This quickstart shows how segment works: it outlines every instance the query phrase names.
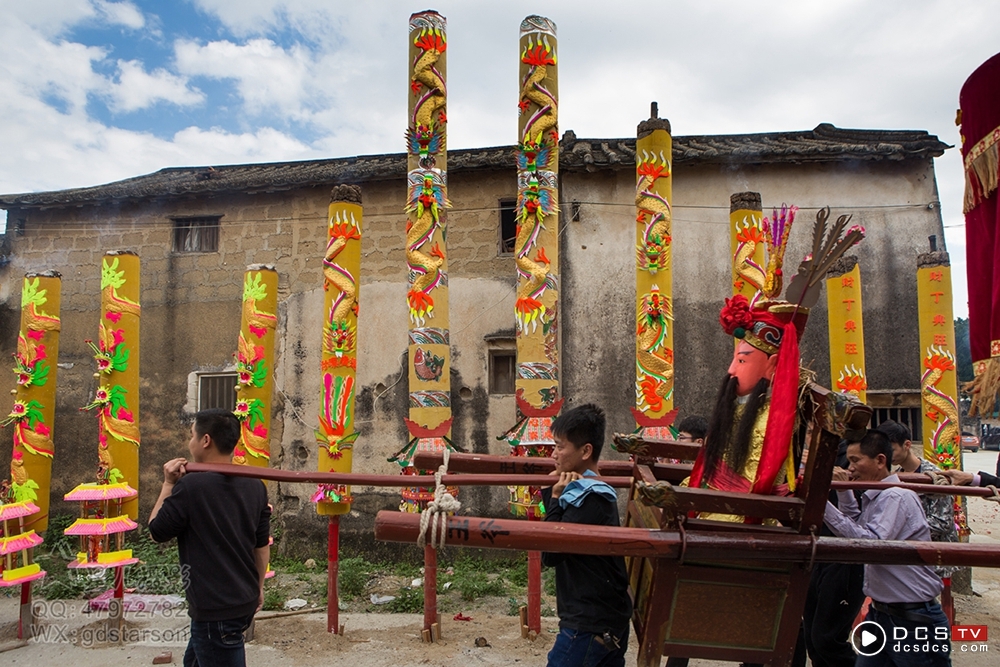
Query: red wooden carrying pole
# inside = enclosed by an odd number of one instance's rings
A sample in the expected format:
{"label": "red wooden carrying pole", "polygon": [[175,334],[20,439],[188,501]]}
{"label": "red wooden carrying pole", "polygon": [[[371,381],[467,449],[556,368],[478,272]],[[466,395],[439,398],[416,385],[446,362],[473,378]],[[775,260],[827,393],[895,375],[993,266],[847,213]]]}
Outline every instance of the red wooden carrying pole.
{"label": "red wooden carrying pole", "polygon": [[338,584],[339,562],[339,515],[330,515],[328,526],[328,593],[327,616],[327,627],[328,633],[339,634],[339,597]]}
{"label": "red wooden carrying pole", "polygon": [[[537,550],[529,550],[527,554],[528,579],[527,606],[528,630],[537,634],[541,632],[541,552]],[[537,519],[529,519],[529,521],[537,521]]]}
{"label": "red wooden carrying pole", "polygon": [[[688,530],[683,534],[672,531],[562,523],[537,522],[464,516],[448,517],[446,533],[447,543],[453,546],[528,550],[597,555],[613,555],[678,559],[683,555],[686,560],[736,560],[850,563],[1000,567],[1000,547],[978,544],[913,541],[860,540],[787,534],[750,534]],[[375,538],[383,541],[416,542],[421,518],[417,515],[380,510],[375,520]]]}
{"label": "red wooden carrying pole", "polygon": [[26,639],[26,632],[30,632],[33,636],[33,630],[30,626],[34,621],[33,612],[31,608],[32,604],[31,587],[33,582],[25,582],[21,584],[20,606],[17,635],[18,639]]}
{"label": "red wooden carrying pole", "polygon": [[[290,483],[313,483],[346,484],[354,486],[411,487],[435,487],[436,483],[433,475],[384,475],[349,473],[325,473],[305,471],[292,471],[226,464],[189,463],[185,465],[186,472],[214,472],[228,475],[264,479]],[[444,475],[441,482],[447,486],[473,486],[506,485],[545,486],[553,484],[556,480],[545,475],[528,475],[462,474],[460,475]],[[631,483],[630,477],[598,477],[594,479],[604,481],[613,487],[628,488]]]}
{"label": "red wooden carrying pole", "polygon": [[[226,464],[187,463],[185,467],[187,472],[215,472],[228,475],[265,479],[289,483],[323,483],[365,486],[399,487],[406,486],[434,488],[435,482],[434,475],[415,475],[409,476],[348,473],[326,473],[302,471],[291,471]],[[451,474],[443,476],[442,483],[448,486],[545,486],[555,481],[538,474]],[[930,484],[930,478],[923,476],[928,483],[842,482],[833,482],[830,487],[835,490],[858,489],[883,489],[893,487],[907,488],[920,493],[937,493],[949,495],[993,496],[989,488]],[[617,474],[611,469],[611,474],[594,478],[617,488],[630,488],[631,478]],[[678,493],[703,495],[705,490],[678,488]],[[779,496],[768,496],[777,502],[783,499]],[[730,494],[745,497],[753,494]],[[673,469],[677,466],[667,466],[663,469]],[[918,479],[915,475],[906,479]],[[709,492],[719,496],[721,492]]]}
{"label": "red wooden carrying pole", "polygon": [[115,621],[118,633],[118,641],[123,643],[124,639],[122,633],[124,626],[124,566],[118,566],[114,568],[114,598],[117,604],[110,607],[114,610],[112,620]]}
{"label": "red wooden carrying pole", "polygon": [[432,545],[424,545],[424,574],[423,578],[424,600],[424,617],[423,630],[430,633],[430,641],[440,638],[434,631],[434,626],[438,624],[437,613],[437,551]]}

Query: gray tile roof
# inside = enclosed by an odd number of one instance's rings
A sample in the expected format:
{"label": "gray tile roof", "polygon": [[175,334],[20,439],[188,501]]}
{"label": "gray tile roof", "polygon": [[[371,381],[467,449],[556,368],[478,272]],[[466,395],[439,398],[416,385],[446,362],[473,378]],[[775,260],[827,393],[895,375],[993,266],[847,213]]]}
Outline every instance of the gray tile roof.
{"label": "gray tile roof", "polygon": [[[406,170],[405,154],[390,154],[277,163],[166,168],[154,173],[99,186],[46,192],[0,195],[0,209],[93,205],[111,201],[155,199],[236,193],[258,193],[337,184],[403,178]],[[872,130],[841,129],[824,123],[812,130],[761,134],[678,136],[673,137],[674,163],[678,166],[708,164],[750,164],[922,159],[940,156],[950,146],[924,131]],[[560,170],[571,171],[631,168],[634,163],[635,139],[578,139],[572,131],[567,131],[561,140]],[[466,170],[498,170],[514,168],[513,146],[448,151],[448,168],[451,173]]]}

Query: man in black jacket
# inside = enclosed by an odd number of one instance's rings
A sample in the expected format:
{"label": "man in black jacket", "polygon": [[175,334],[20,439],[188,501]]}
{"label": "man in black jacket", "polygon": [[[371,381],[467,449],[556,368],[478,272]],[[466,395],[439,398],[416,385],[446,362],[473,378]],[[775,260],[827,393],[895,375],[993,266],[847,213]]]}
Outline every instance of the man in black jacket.
{"label": "man in black jacket", "polygon": [[[548,667],[624,667],[632,608],[624,559],[620,556],[607,556],[543,553],[543,565],[556,568],[556,591],[560,631],[548,656]],[[609,485],[594,479],[604,440],[606,422],[603,412],[594,404],[585,404],[562,414],[551,425],[555,445],[553,455],[559,480],[550,488],[542,491],[546,521],[620,526],[616,493]]]}
{"label": "man in black jacket", "polygon": [[[244,632],[263,603],[263,584],[269,558],[269,509],[265,487],[259,480],[212,473],[186,474],[184,458],[176,458],[164,464],[164,484],[150,516],[149,529],[153,539],[161,543],[177,536],[180,562],[191,620],[191,634],[183,663],[185,667],[225,667],[245,665]],[[192,459],[199,463],[230,463],[233,450],[240,437],[240,424],[232,413],[224,410],[204,410],[196,414],[188,447]]]}

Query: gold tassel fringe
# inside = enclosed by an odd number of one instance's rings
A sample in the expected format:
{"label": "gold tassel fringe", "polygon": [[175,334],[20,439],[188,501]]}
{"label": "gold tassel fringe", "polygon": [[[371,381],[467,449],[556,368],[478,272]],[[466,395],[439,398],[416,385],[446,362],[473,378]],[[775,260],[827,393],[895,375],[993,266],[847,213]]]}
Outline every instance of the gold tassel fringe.
{"label": "gold tassel fringe", "polygon": [[974,362],[974,367],[984,369],[972,381],[963,384],[962,390],[971,396],[971,404],[969,410],[969,416],[991,417],[996,410],[1000,391],[1000,357],[993,357],[986,360]]}

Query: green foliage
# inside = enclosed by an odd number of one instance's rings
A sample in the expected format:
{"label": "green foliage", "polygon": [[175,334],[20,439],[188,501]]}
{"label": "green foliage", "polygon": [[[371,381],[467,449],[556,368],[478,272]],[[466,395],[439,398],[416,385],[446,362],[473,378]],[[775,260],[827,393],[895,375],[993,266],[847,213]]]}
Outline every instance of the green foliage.
{"label": "green foliage", "polygon": [[301,559],[278,555],[272,551],[270,561],[272,569],[278,572],[289,574],[297,574],[320,573],[325,572],[325,561],[316,561],[316,567],[312,568],[306,567],[305,562]]}
{"label": "green foliage", "polygon": [[347,598],[357,598],[363,595],[367,584],[372,578],[376,566],[359,557],[340,559],[338,574],[338,587],[340,596]]}
{"label": "green foliage", "polygon": [[519,599],[513,597],[509,597],[507,601],[508,601],[508,607],[506,611],[506,616],[518,616],[520,608],[523,604]]}
{"label": "green foliage", "polygon": [[271,611],[283,609],[285,596],[284,595],[280,588],[272,587],[265,587],[264,594],[263,610]]}
{"label": "green foliage", "polygon": [[411,579],[421,576],[420,569],[420,565],[409,562],[401,562],[383,566],[378,569],[388,570],[393,574],[404,578]]}
{"label": "green foliage", "polygon": [[385,605],[391,613],[418,613],[422,611],[423,607],[423,591],[419,588],[403,587],[396,595],[395,599]]}
{"label": "green foliage", "polygon": [[501,597],[507,595],[507,585],[503,578],[498,575],[488,575],[484,572],[459,578],[455,577],[454,584],[458,589],[463,600],[472,601],[482,597],[491,596]]}

